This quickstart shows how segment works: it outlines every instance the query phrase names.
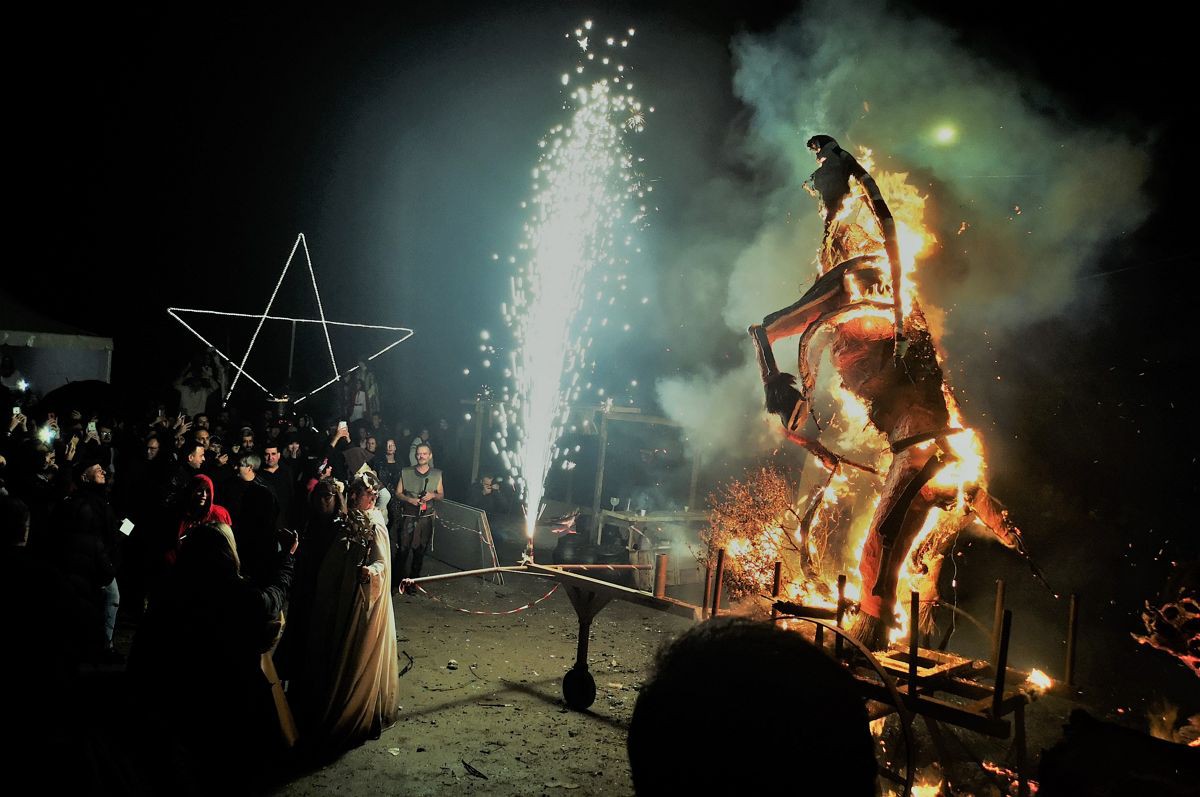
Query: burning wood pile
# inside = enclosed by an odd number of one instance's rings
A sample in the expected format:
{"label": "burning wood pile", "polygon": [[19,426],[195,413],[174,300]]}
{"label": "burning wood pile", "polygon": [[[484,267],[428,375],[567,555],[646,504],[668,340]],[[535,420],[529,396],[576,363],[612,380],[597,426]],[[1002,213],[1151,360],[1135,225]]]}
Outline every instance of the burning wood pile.
{"label": "burning wood pile", "polygon": [[[861,162],[827,136],[816,136],[807,143],[821,165],[809,181],[825,219],[816,281],[799,300],[750,327],[765,388],[767,409],[781,418],[787,438],[809,451],[821,470],[804,474],[796,504],[762,497],[780,495],[778,478],[762,472],[751,486],[730,487],[755,499],[739,533],[720,499],[715,502],[714,534],[728,536],[730,586],[736,591],[768,590],[764,561],[784,560],[788,580],[782,594],[792,600],[829,602],[831,574],[857,570],[859,582],[847,584],[847,595],[859,605],[851,633],[876,650],[902,636],[909,619],[896,596],[921,592],[921,631],[931,633],[940,567],[960,531],[977,521],[1004,545],[1024,554],[1023,539],[1002,505],[987,492],[981,440],[966,424],[944,375],[938,347],[917,295],[916,267],[918,255],[935,240],[923,229],[924,200],[901,174],[881,174],[878,182],[869,174],[870,152],[863,152]],[[798,377],[778,370],[771,344],[792,336],[799,336]],[[833,366],[823,383],[819,378],[823,360]],[[838,432],[837,441],[821,442],[822,432]],[[832,393],[833,411],[827,413],[825,393]],[[884,201],[884,186],[893,204]]]}

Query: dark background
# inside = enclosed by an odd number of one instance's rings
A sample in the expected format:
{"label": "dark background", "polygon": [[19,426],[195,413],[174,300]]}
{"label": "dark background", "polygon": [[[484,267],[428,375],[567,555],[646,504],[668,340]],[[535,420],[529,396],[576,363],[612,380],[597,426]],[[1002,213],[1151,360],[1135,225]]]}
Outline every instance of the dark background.
{"label": "dark background", "polygon": [[[299,231],[307,235],[328,318],[414,328],[417,336],[377,361],[392,414],[432,420],[495,379],[478,371],[480,329],[497,329],[509,273],[490,256],[512,252],[518,240],[537,137],[560,117],[557,98],[561,34],[590,14],[638,27],[639,92],[662,106],[641,144],[660,194],[647,239],[677,230],[688,190],[684,158],[709,160],[738,182],[757,179],[735,152],[747,113],[730,91],[729,38],[737,32],[769,30],[793,12],[793,3],[640,4],[520,3],[498,11],[458,2],[419,10],[262,7],[248,10],[21,12],[9,31],[29,52],[11,76],[14,186],[5,290],[40,312],[115,339],[114,382],[134,396],[149,394],[175,378],[195,340],[166,316],[167,305],[260,312]],[[1081,282],[1071,325],[1051,317],[993,339],[988,361],[962,363],[998,377],[995,391],[972,393],[973,410],[985,415],[994,491],[1014,508],[1056,589],[1082,593],[1087,633],[1081,653],[1080,678],[1146,695],[1142,673],[1177,702],[1196,702],[1194,682],[1179,665],[1128,640],[1142,600],[1153,598],[1182,563],[1198,559],[1193,507],[1197,497],[1193,394],[1195,271],[1191,156],[1182,119],[1190,101],[1186,44],[1168,21],[1136,13],[1101,18],[1047,7],[984,18],[927,4],[901,8],[931,16],[959,31],[982,59],[1046,88],[1064,115],[1126,132],[1151,152],[1150,217],[1108,250]],[[986,545],[963,558],[962,603],[986,617],[992,577],[1005,577],[1020,608],[1016,658],[1057,661],[1066,607],[1033,585],[1022,565]],[[646,382],[675,367],[664,353],[672,333],[656,325],[650,310],[641,335],[597,356],[620,359],[620,372]],[[292,272],[279,301],[286,314],[310,314],[303,272]],[[712,359],[717,364],[743,343],[722,329],[713,336]],[[662,288],[653,269],[630,278],[649,295]],[[690,81],[704,86],[703,114],[685,100]],[[249,332],[232,323],[213,342],[234,344]],[[286,338],[277,333],[263,354],[286,357]],[[653,392],[632,393],[637,404],[652,408]]]}

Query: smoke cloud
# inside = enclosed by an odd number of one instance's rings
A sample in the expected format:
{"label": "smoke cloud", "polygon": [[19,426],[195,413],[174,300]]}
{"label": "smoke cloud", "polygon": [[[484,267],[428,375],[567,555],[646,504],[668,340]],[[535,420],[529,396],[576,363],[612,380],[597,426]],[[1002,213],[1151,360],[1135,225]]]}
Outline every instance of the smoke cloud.
{"label": "smoke cloud", "polygon": [[[1116,132],[1085,127],[1057,110],[1053,95],[974,56],[954,32],[926,19],[905,16],[879,2],[843,5],[818,1],[769,34],[738,36],[732,43],[735,93],[750,112],[746,131],[733,142],[744,165],[776,182],[741,189],[724,184],[712,190],[725,197],[720,224],[699,209],[686,252],[675,253],[706,289],[683,291],[667,312],[680,319],[721,318],[730,335],[741,336],[740,357],[718,369],[698,357],[656,385],[662,407],[686,427],[691,446],[706,454],[739,440],[752,456],[778,438],[762,432],[762,399],[745,326],[792,302],[811,283],[820,230],[815,204],[801,186],[817,165],[803,143],[814,133],[833,135],[848,152],[869,147],[875,154],[874,172],[903,172],[928,200],[925,220],[940,245],[923,263],[918,281],[925,304],[950,311],[942,320],[942,340],[952,359],[963,352],[980,326],[999,334],[1060,313],[1081,294],[1078,280],[1107,245],[1138,226],[1148,211],[1141,187],[1149,171],[1149,157],[1141,145]],[[792,370],[786,343],[775,351],[784,370]],[[740,231],[730,230],[731,218],[752,222]],[[695,258],[696,253],[723,253],[723,260]],[[714,205],[711,195],[703,195],[704,206]]]}

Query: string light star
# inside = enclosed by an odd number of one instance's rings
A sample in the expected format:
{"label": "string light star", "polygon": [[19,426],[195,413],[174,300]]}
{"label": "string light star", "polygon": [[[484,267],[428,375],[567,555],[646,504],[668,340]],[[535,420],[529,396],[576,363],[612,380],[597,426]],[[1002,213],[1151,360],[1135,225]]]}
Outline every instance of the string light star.
{"label": "string light star", "polygon": [[[249,373],[245,367],[266,321],[285,321],[295,323],[318,324],[322,326],[331,367],[332,378],[291,402],[298,404],[360,368],[359,364],[339,373],[329,331],[329,326],[388,331],[401,333],[398,338],[365,359],[371,361],[410,338],[415,332],[409,328],[326,320],[306,237],[301,231],[295,241],[265,308],[261,314],[191,308],[167,307],[167,313],[235,369],[236,373],[222,405],[227,405],[242,375],[258,387],[274,402],[287,401],[287,396],[281,397]],[[239,318],[257,318],[258,322],[240,363],[236,362],[227,354],[206,338],[180,315],[192,314]],[[318,318],[298,318],[270,314],[278,293],[299,248],[303,251],[318,309]]]}

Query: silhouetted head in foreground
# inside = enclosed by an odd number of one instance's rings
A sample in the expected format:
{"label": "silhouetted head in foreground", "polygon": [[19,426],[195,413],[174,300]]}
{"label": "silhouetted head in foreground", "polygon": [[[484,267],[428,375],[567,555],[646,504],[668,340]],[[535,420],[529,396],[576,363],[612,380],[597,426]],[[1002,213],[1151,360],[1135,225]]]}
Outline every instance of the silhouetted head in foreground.
{"label": "silhouetted head in foreground", "polygon": [[628,749],[635,791],[639,796],[677,794],[836,794],[847,797],[874,796],[877,764],[863,700],[849,675],[833,659],[798,634],[769,624],[741,618],[723,618],[699,624],[659,652],[653,674],[639,694],[629,730]]}

